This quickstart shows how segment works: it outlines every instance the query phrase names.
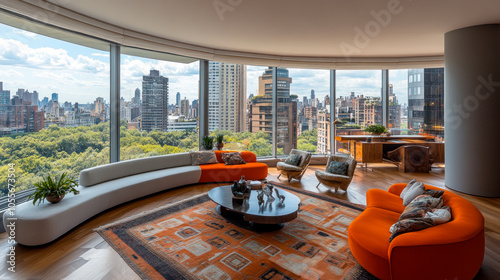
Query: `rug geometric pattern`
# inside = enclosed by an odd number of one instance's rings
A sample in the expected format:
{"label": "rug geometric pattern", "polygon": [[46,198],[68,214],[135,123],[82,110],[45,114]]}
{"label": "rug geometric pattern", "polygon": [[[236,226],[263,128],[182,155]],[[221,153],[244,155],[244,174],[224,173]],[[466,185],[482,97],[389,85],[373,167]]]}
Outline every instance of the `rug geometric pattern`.
{"label": "rug geometric pattern", "polygon": [[359,266],[350,252],[347,240],[347,228],[351,221],[362,212],[363,207],[322,195],[292,188],[281,184],[274,184],[291,192],[299,197],[301,201],[300,210],[296,219],[285,224],[281,230],[269,232],[257,232],[234,225],[221,216],[215,209],[216,204],[211,201],[206,194],[144,213],[100,228],[96,230],[143,279],[209,279],[214,280],[249,279],[374,279]]}

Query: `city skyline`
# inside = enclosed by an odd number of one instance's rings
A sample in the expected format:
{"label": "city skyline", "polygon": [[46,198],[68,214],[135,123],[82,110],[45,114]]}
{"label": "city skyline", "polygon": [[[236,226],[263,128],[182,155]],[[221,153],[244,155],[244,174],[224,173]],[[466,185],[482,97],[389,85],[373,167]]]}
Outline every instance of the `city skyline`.
{"label": "city skyline", "polygon": [[[109,101],[109,53],[84,47],[21,30],[0,24],[0,75],[4,84],[4,88],[13,92],[20,88],[38,92],[40,100],[44,97],[50,98],[51,94],[55,92],[59,94],[62,101],[75,102],[82,104],[92,103],[97,96]],[[141,87],[142,76],[148,74],[151,69],[159,70],[164,76],[169,78],[170,92],[178,92],[191,101],[198,98],[199,62],[185,64],[121,55],[121,96],[127,101],[134,97],[135,89]],[[380,95],[381,77],[380,70],[337,70],[337,96],[344,96],[354,92],[358,95],[374,96]],[[297,94],[300,100],[303,96],[309,96],[311,88],[315,90],[316,96],[320,101],[330,92],[329,85],[329,70],[305,69],[288,68],[290,75],[294,79],[294,83],[291,87],[291,94]],[[394,86],[394,91],[402,104],[407,102],[407,70],[390,70],[390,81]],[[247,65],[247,95],[256,94],[258,87],[258,78],[267,66],[255,66]],[[171,99],[169,103],[174,104],[176,99]]]}

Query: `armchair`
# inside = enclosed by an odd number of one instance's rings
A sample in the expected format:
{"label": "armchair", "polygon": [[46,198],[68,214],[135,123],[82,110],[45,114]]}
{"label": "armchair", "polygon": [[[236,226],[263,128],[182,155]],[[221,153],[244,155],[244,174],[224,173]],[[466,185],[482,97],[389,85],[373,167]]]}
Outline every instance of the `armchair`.
{"label": "armchair", "polygon": [[276,167],[280,172],[278,180],[282,174],[287,177],[289,183],[292,179],[296,179],[300,181],[308,166],[310,162],[311,158],[311,153],[309,152],[293,149],[290,151],[290,155],[295,154],[301,156],[298,166],[293,165],[282,162],[278,162]]}
{"label": "armchair", "polygon": [[319,182],[316,187],[318,188],[320,184],[324,184],[326,186],[330,187],[334,187],[337,193],[339,187],[346,192],[349,185],[352,180],[357,163],[357,161],[352,158],[347,156],[334,155],[329,157],[327,163],[326,167],[328,167],[332,161],[340,162],[344,162],[348,163],[347,175],[342,175],[331,173],[326,171],[316,170],[315,174]]}

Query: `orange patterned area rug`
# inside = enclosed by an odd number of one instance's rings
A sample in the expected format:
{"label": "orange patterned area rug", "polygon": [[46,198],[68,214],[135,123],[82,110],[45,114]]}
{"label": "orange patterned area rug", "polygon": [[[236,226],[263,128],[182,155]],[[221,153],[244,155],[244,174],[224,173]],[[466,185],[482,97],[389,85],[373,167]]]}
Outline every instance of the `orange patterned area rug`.
{"label": "orange patterned area rug", "polygon": [[216,204],[205,194],[141,214],[100,228],[96,230],[143,279],[209,279],[213,280],[244,279],[375,279],[358,264],[350,252],[347,240],[347,228],[350,222],[363,211],[364,207],[330,197],[290,187],[272,182],[276,186],[286,190],[298,196],[302,200],[297,219],[285,224],[281,230],[269,232],[258,232],[235,225],[224,218],[215,210]]}

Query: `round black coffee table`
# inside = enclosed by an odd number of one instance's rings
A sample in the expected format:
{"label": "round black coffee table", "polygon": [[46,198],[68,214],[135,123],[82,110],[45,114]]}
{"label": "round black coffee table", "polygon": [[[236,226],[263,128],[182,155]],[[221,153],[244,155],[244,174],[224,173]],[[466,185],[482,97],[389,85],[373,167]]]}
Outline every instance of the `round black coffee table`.
{"label": "round black coffee table", "polygon": [[243,227],[249,227],[254,230],[263,231],[276,230],[282,228],[284,223],[288,222],[296,218],[300,205],[300,200],[297,196],[282,189],[278,188],[280,195],[285,196],[284,203],[280,203],[274,190],[273,193],[274,201],[267,201],[267,197],[264,195],[264,202],[259,207],[259,202],[257,198],[258,190],[252,190],[248,199],[233,199],[233,195],[231,191],[231,186],[221,186],[210,190],[208,193],[209,198],[218,205],[216,209],[223,217],[236,224]]}

